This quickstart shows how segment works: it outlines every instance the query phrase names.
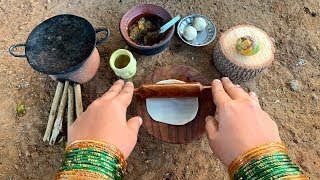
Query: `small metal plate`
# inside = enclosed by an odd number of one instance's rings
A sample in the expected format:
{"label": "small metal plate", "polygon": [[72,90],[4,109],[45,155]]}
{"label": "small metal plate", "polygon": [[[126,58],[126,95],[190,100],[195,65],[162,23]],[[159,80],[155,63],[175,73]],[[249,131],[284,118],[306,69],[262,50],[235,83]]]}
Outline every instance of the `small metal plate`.
{"label": "small metal plate", "polygon": [[[197,14],[193,14],[188,16],[187,16],[180,20],[180,21],[177,27],[177,32],[180,38],[186,43],[192,46],[203,46],[207,45],[213,41],[215,39],[216,35],[216,28],[213,22],[207,17],[202,15]],[[184,29],[192,24],[192,22],[196,17],[200,17],[204,18],[207,23],[207,24],[206,28],[202,31],[198,31],[196,39],[191,41],[187,41],[183,36],[183,33]]]}

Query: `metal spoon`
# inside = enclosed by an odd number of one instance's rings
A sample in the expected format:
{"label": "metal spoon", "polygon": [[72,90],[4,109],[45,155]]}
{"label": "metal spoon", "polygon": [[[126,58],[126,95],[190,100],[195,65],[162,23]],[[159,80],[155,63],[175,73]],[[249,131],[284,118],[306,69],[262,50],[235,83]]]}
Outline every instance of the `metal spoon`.
{"label": "metal spoon", "polygon": [[172,19],[161,27],[159,31],[159,34],[166,32],[167,30],[177,22],[180,20],[180,16],[178,15]]}
{"label": "metal spoon", "polygon": [[152,45],[158,43],[163,37],[163,35],[160,35],[165,32],[170,28],[178,21],[179,21],[180,17],[179,15],[175,17],[162,26],[159,30],[160,31],[151,32],[147,33],[145,37],[144,36],[144,41],[145,45]]}

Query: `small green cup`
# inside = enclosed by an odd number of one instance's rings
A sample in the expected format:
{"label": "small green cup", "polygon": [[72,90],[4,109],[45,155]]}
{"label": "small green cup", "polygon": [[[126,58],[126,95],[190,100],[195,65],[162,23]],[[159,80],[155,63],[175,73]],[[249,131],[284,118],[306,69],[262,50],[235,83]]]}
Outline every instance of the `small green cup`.
{"label": "small green cup", "polygon": [[124,79],[128,79],[132,77],[136,74],[136,68],[137,64],[136,59],[135,59],[130,51],[123,49],[118,49],[111,55],[110,60],[110,65],[116,75]]}

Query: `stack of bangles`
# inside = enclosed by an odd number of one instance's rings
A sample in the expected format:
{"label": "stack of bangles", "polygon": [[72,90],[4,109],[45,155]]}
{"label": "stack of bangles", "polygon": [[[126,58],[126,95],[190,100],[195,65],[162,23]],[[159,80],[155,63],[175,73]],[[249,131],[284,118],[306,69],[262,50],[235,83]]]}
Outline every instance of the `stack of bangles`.
{"label": "stack of bangles", "polygon": [[55,179],[113,179],[117,180],[124,179],[124,174],[127,165],[123,155],[116,147],[110,144],[103,142],[95,140],[78,140],[74,141],[67,145],[66,150],[65,159],[62,166],[60,170],[55,177]]}
{"label": "stack of bangles", "polygon": [[288,155],[288,150],[286,146],[282,143],[271,143],[262,145],[249,150],[232,161],[228,168],[229,175],[232,180],[239,179],[308,179],[302,172],[299,167],[295,165]]}

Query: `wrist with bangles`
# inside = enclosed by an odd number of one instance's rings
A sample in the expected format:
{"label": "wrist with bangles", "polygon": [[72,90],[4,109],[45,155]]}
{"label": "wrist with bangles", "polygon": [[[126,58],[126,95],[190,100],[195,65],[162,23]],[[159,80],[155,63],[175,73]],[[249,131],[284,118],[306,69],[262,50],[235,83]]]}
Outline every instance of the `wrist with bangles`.
{"label": "wrist with bangles", "polygon": [[289,157],[287,147],[282,143],[278,142],[274,142],[255,147],[249,150],[242,154],[232,161],[228,168],[228,172],[231,179],[308,179]]}
{"label": "wrist with bangles", "polygon": [[92,178],[97,179],[124,179],[124,174],[127,165],[124,157],[122,153],[118,148],[113,145],[101,141],[90,139],[86,139],[84,140],[80,140],[74,141],[68,144],[65,150],[66,151],[65,158],[62,166],[59,171],[55,177],[55,179],[88,179]]}
{"label": "wrist with bangles", "polygon": [[[67,145],[64,163],[55,178],[58,179],[124,179],[124,174],[127,165],[123,155],[115,146],[101,141],[93,140],[76,140]],[[228,168],[228,171],[231,179],[308,179],[302,172],[293,162],[288,155],[288,148],[282,143],[277,142],[275,143],[270,143],[255,147],[247,151],[232,161]]]}

